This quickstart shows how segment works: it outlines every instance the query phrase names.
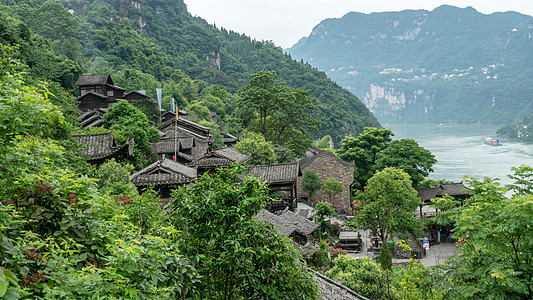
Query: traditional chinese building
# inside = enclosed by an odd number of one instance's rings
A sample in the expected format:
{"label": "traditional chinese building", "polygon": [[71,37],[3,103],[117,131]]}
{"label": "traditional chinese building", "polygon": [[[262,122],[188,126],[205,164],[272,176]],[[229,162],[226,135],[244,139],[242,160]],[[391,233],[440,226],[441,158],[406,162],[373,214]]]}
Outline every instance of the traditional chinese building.
{"label": "traditional chinese building", "polygon": [[117,99],[122,99],[126,90],[123,88],[115,85],[109,74],[98,74],[96,75],[81,75],[76,82],[75,85],[79,87],[80,95],[76,100],[79,102],[78,107],[82,113],[90,110],[94,110],[102,108],[107,108],[117,101]]}
{"label": "traditional chinese building", "polygon": [[223,148],[208,152],[207,154],[200,158],[188,163],[188,166],[195,167],[197,168],[199,176],[206,172],[212,171],[217,168],[222,168],[231,166],[233,164],[240,164],[244,163],[250,159],[251,155],[242,154],[231,147],[225,147]]}
{"label": "traditional chinese building", "polygon": [[128,157],[132,155],[134,146],[134,140],[132,139],[121,145],[116,145],[112,131],[107,133],[84,135],[76,135],[72,137],[78,141],[78,142],[87,145],[80,150],[81,154],[86,157],[89,162],[93,164],[100,164],[111,158],[115,158],[119,159]]}
{"label": "traditional chinese building", "polygon": [[283,195],[276,201],[271,202],[267,207],[268,210],[273,211],[283,210],[288,207],[292,211],[296,210],[297,205],[296,201],[298,193],[297,192],[297,186],[298,178],[301,174],[301,173],[298,163],[287,164],[276,164],[252,166],[248,168],[247,172],[253,176],[266,183],[272,191],[284,192]]}
{"label": "traditional chinese building", "polygon": [[[339,158],[333,154],[315,147],[311,147],[307,152],[307,156],[299,161],[302,174],[306,170],[314,170],[323,182],[331,177],[343,184],[344,188],[342,195],[336,196],[333,197],[332,204],[335,210],[339,214],[352,215],[350,197],[350,187],[354,180],[354,166],[353,162],[347,162]],[[321,189],[313,195],[313,202],[320,202],[318,201],[330,202],[329,196],[325,194]],[[301,189],[301,176],[298,180],[298,193],[304,200],[309,200],[309,195]]]}
{"label": "traditional chinese building", "polygon": [[131,175],[130,179],[133,184],[141,191],[151,185],[159,194],[162,200],[170,198],[171,190],[175,189],[181,185],[190,183],[196,181],[197,177],[197,172],[195,168],[192,168],[171,159],[166,158],[155,162],[143,169]]}

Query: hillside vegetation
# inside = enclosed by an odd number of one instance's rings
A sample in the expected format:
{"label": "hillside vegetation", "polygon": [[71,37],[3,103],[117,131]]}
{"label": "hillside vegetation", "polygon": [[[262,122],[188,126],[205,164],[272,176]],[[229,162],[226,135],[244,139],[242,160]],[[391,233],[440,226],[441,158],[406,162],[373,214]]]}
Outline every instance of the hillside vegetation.
{"label": "hillside vegetation", "polygon": [[497,13],[485,15],[470,7],[464,9],[445,5],[431,11],[421,10],[410,10],[367,14],[352,12],[339,19],[326,19],[316,26],[310,36],[303,38],[288,51],[294,57],[308,62],[321,70],[341,85],[360,97],[382,123],[444,123],[448,122],[469,123],[494,123],[498,124],[512,122],[533,113],[533,86],[529,83],[533,82],[533,17],[513,12]]}
{"label": "hillside vegetation", "polygon": [[[142,89],[155,98],[155,87],[163,86],[166,110],[171,97],[176,98],[179,106],[184,108],[203,97],[202,93],[207,85],[217,85],[229,93],[230,97],[223,99],[228,108],[225,112],[219,107],[217,113],[224,124],[224,116],[234,114],[235,105],[231,94],[235,93],[249,81],[252,74],[262,70],[276,71],[280,78],[291,87],[309,90],[310,96],[317,99],[317,106],[313,114],[322,123],[317,137],[330,134],[338,145],[344,136],[354,136],[368,126],[379,126],[378,122],[361,101],[347,91],[328,79],[326,75],[307,64],[295,61],[272,43],[256,41],[244,35],[207,24],[205,20],[190,15],[183,1],[81,1],[5,0],[2,19],[5,42],[23,45],[22,58],[37,76],[59,83],[72,93],[77,93],[73,85],[79,73],[111,73],[117,84],[131,90]],[[59,64],[48,65],[53,60]],[[47,48],[44,55],[40,49]]]}

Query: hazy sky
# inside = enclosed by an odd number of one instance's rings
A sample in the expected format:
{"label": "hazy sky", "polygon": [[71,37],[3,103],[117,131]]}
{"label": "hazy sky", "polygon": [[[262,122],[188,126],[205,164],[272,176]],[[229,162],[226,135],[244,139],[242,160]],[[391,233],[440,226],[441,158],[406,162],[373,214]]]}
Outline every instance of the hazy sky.
{"label": "hazy sky", "polygon": [[341,17],[347,13],[353,11],[366,13],[388,11],[399,11],[407,9],[421,9],[432,10],[440,5],[445,4],[461,7],[471,6],[482,13],[488,14],[499,11],[514,11],[533,16],[533,0],[451,0],[447,1],[435,0],[412,0],[408,1],[402,0],[184,0],[188,7],[189,12],[206,20],[211,24],[215,23],[218,28],[223,27],[250,36],[259,40],[272,40],[276,45],[286,48],[290,47],[301,38],[310,34],[314,26],[324,19]]}

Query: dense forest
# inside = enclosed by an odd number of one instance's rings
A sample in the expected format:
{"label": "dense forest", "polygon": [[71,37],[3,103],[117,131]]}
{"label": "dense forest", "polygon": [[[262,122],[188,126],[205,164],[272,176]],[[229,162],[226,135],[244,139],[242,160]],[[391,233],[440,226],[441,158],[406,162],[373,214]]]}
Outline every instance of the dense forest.
{"label": "dense forest", "polygon": [[533,37],[533,17],[514,12],[483,14],[470,7],[465,8],[443,5],[431,11],[423,10],[407,10],[396,12],[384,12],[367,14],[352,12],[340,18],[324,20],[314,28],[312,33],[287,50],[293,57],[304,60],[323,71],[330,77],[359,97],[382,123],[482,123],[501,124],[514,122],[533,113],[532,99],[533,91],[530,83],[533,79],[532,69]]}
{"label": "dense forest", "polygon": [[[308,90],[311,96],[318,100],[313,115],[322,122],[315,138],[329,134],[338,146],[343,136],[354,136],[368,126],[380,126],[377,121],[365,106],[357,98],[328,79],[326,75],[307,64],[294,61],[279,48],[270,42],[255,41],[244,35],[207,24],[203,19],[190,16],[183,1],[176,0],[164,2],[156,1],[74,1],[62,2],[37,0],[23,1],[6,0],[2,9],[3,40],[21,45],[21,58],[38,77],[56,82],[73,94],[77,93],[73,86],[79,73],[110,73],[118,85],[131,90],[146,90],[148,94],[155,98],[155,87],[163,87],[165,108],[169,109],[170,98],[175,98],[179,107],[184,108],[206,97],[205,86],[216,85],[228,92],[230,96],[223,100],[228,112],[219,107],[216,111],[222,123],[227,122],[228,127],[235,127],[231,120],[239,113],[231,96],[246,84],[252,74],[262,70],[275,71],[290,87]],[[204,102],[202,106],[213,110],[212,106]]]}

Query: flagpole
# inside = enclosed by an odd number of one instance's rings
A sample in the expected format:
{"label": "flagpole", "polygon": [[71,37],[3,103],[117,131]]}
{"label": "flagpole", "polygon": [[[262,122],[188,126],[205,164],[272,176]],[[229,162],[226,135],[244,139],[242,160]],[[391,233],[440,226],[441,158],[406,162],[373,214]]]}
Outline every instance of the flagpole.
{"label": "flagpole", "polygon": [[176,115],[175,132],[175,150],[174,160],[177,161],[177,145],[178,137],[177,139],[178,125],[178,108],[176,104],[176,109],[175,113]]}

